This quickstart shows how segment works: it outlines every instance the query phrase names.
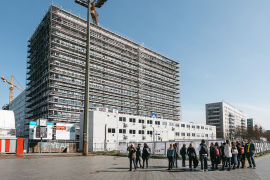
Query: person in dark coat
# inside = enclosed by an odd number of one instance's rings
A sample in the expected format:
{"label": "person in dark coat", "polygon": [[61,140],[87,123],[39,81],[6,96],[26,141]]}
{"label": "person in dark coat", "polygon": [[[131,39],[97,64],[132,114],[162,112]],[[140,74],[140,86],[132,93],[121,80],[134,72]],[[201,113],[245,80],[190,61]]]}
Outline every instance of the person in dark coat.
{"label": "person in dark coat", "polygon": [[196,153],[195,148],[194,148],[192,143],[191,142],[187,150],[187,154],[189,157],[189,167],[191,172],[192,170],[192,161],[194,166],[194,171],[198,164],[197,164],[198,162]]}
{"label": "person in dark coat", "polygon": [[[221,152],[219,147],[219,143],[217,141],[214,146],[214,156],[215,154],[214,159],[214,165],[216,165],[212,168],[216,168],[213,170],[218,170],[218,165],[220,162]],[[218,151],[218,155],[217,153]]]}
{"label": "person in dark coat", "polygon": [[226,168],[227,166],[227,160],[226,159],[224,150],[226,143],[222,143],[220,147],[220,150],[222,162],[222,169],[219,170],[223,171],[225,166]]}
{"label": "person in dark coat", "polygon": [[132,171],[132,162],[134,165],[134,173],[136,170],[136,153],[137,149],[135,148],[133,144],[131,144],[127,149],[128,152],[129,150],[129,155],[128,156],[130,160],[130,170],[128,171]]}
{"label": "person in dark coat", "polygon": [[186,161],[187,151],[186,144],[183,144],[183,146],[180,151],[180,153],[182,157],[182,167],[186,167]]}
{"label": "person in dark coat", "polygon": [[144,143],[143,151],[142,155],[143,163],[143,167],[141,168],[144,168],[145,167],[145,163],[146,161],[146,168],[148,168],[148,161],[150,154],[150,149],[147,144],[148,143]]}
{"label": "person in dark coat", "polygon": [[198,150],[199,150],[200,159],[201,163],[201,170],[204,171],[208,171],[208,166],[207,162],[209,153],[208,148],[205,142],[207,142],[203,139],[201,144],[200,145]]}
{"label": "person in dark coat", "polygon": [[237,142],[237,149],[238,151],[237,162],[238,160],[237,164],[237,168],[240,168],[240,163],[242,162],[241,157],[241,149],[240,151],[241,146],[240,142],[237,141],[236,144]]}
{"label": "person in dark coat", "polygon": [[[142,168],[141,161],[141,144],[138,144],[136,154],[136,162],[137,168]],[[139,161],[139,165],[138,163]]]}
{"label": "person in dark coat", "polygon": [[211,143],[210,146],[210,153],[211,165],[211,167],[212,165],[211,170],[214,170],[215,158],[214,150],[215,151],[214,143]]}
{"label": "person in dark coat", "polygon": [[253,165],[253,169],[257,168],[256,167],[255,160],[254,162],[254,157],[253,157],[255,153],[255,146],[252,142],[252,139],[248,139],[248,142],[245,146],[245,153],[247,160],[248,158],[249,168],[252,168],[252,164]]}
{"label": "person in dark coat", "polygon": [[179,151],[178,143],[175,143],[174,146],[175,153],[174,154],[174,163],[173,163],[177,169],[178,166],[178,162],[177,164],[178,160],[179,154],[178,155]]}

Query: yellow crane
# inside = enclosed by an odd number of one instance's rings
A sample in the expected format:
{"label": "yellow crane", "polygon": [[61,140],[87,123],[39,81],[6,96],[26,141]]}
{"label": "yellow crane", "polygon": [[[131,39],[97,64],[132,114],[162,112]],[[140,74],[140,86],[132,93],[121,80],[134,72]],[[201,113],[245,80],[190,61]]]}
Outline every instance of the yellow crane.
{"label": "yellow crane", "polygon": [[1,78],[3,81],[4,82],[8,82],[6,83],[10,84],[10,88],[8,89],[10,89],[9,102],[10,103],[13,99],[13,91],[14,87],[15,87],[20,90],[23,91],[25,90],[21,88],[20,87],[13,83],[13,74],[11,77],[11,81],[9,81],[2,76]]}

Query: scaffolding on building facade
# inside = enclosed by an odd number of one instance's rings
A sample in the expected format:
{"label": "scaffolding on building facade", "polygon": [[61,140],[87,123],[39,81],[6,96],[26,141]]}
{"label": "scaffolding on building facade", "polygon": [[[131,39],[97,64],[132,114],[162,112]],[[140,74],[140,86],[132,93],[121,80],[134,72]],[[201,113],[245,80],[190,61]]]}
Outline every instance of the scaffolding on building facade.
{"label": "scaffolding on building facade", "polygon": [[[120,113],[148,116],[155,113],[160,118],[175,120],[180,120],[180,76],[179,63],[131,41],[99,26],[91,24],[90,57],[90,110],[94,110],[98,107],[108,108],[109,112],[116,108]],[[78,123],[80,114],[83,113],[84,89],[84,84],[86,44],[86,20],[83,19],[54,5],[52,5],[29,40],[28,49],[27,72],[27,82],[26,115],[28,120],[35,120],[39,118],[45,118],[50,121],[57,122]]]}

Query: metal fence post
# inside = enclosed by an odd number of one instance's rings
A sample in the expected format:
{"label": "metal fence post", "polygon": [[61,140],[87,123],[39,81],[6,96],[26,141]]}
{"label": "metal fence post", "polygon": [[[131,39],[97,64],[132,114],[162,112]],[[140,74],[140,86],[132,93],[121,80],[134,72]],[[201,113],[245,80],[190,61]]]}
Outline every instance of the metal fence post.
{"label": "metal fence post", "polygon": [[166,145],[167,145],[165,141],[164,144],[165,142],[165,148],[164,155],[166,155],[167,148]]}

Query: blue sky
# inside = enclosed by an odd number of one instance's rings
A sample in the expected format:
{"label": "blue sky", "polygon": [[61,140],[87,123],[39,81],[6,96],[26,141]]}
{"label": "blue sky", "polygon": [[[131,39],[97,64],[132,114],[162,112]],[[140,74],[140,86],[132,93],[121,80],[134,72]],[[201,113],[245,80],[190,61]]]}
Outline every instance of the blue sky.
{"label": "blue sky", "polygon": [[[100,17],[100,24],[104,27],[128,37],[139,44],[143,43],[150,48],[181,63],[181,96],[183,121],[205,123],[205,104],[224,100],[228,102],[263,124],[263,128],[270,129],[270,59],[270,21],[269,0],[175,0],[166,1],[156,0],[139,0],[135,1],[127,0],[110,0],[99,10]],[[27,45],[27,39],[33,32],[51,3],[51,0],[1,1],[0,12],[1,27],[0,32],[1,36],[0,47],[0,76],[6,76],[9,80],[12,74],[16,79],[15,83],[20,84],[25,89]],[[73,0],[55,0],[54,3],[86,16],[86,9],[75,4]],[[0,105],[8,103],[9,93],[9,85],[0,81]],[[21,91],[14,89],[15,98]]]}

